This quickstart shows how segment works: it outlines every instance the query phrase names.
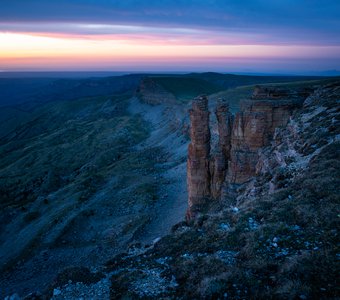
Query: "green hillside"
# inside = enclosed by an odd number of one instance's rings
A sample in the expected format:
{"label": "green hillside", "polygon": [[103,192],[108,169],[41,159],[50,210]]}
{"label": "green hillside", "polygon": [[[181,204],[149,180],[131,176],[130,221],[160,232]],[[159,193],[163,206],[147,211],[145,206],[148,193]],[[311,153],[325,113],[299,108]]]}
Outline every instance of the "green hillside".
{"label": "green hillside", "polygon": [[160,77],[152,77],[153,80],[175,96],[180,101],[186,102],[197,96],[201,94],[210,94],[215,93],[222,90],[223,88],[213,83],[200,78],[196,78],[181,76],[171,76],[167,77],[164,76]]}

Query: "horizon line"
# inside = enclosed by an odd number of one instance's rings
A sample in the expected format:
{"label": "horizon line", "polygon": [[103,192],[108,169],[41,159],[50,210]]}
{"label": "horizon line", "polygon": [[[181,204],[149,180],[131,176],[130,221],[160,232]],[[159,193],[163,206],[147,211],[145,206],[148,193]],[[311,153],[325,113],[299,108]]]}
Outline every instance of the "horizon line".
{"label": "horizon line", "polygon": [[209,73],[237,75],[259,75],[282,76],[308,76],[315,77],[319,76],[326,77],[335,77],[340,76],[340,70],[335,69],[333,70],[311,71],[294,71],[290,72],[282,71],[273,72],[259,71],[225,71],[203,70],[199,71],[195,70],[178,71],[166,70],[131,70],[127,71],[119,70],[6,70],[0,69],[0,73],[4,74],[5,73],[56,73],[118,73],[122,75],[137,74],[179,74],[202,73]]}

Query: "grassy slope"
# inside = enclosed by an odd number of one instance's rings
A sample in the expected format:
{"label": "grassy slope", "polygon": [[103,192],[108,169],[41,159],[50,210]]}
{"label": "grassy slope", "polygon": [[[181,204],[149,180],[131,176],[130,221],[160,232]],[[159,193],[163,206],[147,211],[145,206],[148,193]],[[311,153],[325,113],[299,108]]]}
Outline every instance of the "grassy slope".
{"label": "grassy slope", "polygon": [[240,101],[243,99],[249,99],[249,98],[252,94],[254,88],[253,84],[252,86],[244,86],[233,88],[213,94],[209,96],[209,100],[216,103],[216,102],[219,98],[226,99],[228,102],[230,107],[230,111],[233,113],[239,111],[240,107]]}
{"label": "grassy slope", "polygon": [[99,78],[75,79],[41,78],[0,78],[0,107],[19,105],[19,108],[26,111],[30,111],[35,108],[46,102],[77,99],[85,97],[99,96],[122,93],[136,89],[143,75],[139,74],[132,74],[129,75]]}
{"label": "grassy slope", "polygon": [[[149,219],[142,216],[157,199],[157,186],[153,185],[155,171],[154,164],[161,162],[153,153],[162,154],[158,149],[138,150],[133,147],[148,137],[150,128],[140,115],[130,115],[126,112],[128,95],[124,96],[110,96],[78,99],[74,101],[65,101],[49,103],[34,111],[31,120],[18,128],[1,141],[0,182],[1,230],[0,242],[6,257],[11,254],[15,257],[28,247],[39,247],[39,239],[44,235],[45,242],[49,243],[64,236],[71,244],[78,241],[74,235],[68,236],[69,231],[82,220],[82,214],[93,216],[101,202],[104,207],[111,202],[109,211],[115,214],[129,215],[136,209],[143,209],[137,219],[130,217],[134,225],[123,230],[125,235],[132,233]],[[100,228],[100,222],[107,222],[105,218],[98,221]],[[95,201],[94,196],[104,194]],[[113,178],[115,183],[109,184]],[[80,237],[81,243],[85,241]],[[99,218],[95,215],[92,219]]]}
{"label": "grassy slope", "polygon": [[267,76],[245,75],[223,74],[220,73],[208,72],[206,73],[192,73],[188,76],[195,78],[200,78],[210,82],[213,82],[225,88],[231,88],[236,87],[242,85],[261,84],[266,84],[276,82],[289,82],[305,80],[315,80],[322,79],[322,77],[300,76]]}
{"label": "grassy slope", "polygon": [[[210,101],[215,101],[219,98],[226,99],[229,103],[231,112],[236,113],[240,108],[239,104],[241,100],[250,98],[253,92],[254,86],[259,84],[252,84],[250,85],[243,85],[238,87],[227,89],[211,95],[209,97]],[[284,78],[278,77],[280,78],[265,78],[265,81],[269,81],[271,86],[275,86],[279,88],[288,89],[293,88],[291,89],[297,88],[301,89],[306,88],[312,88],[321,84],[326,84],[331,83],[338,80],[337,78],[317,79],[309,80],[302,80],[290,82],[290,77]],[[258,85],[266,85],[266,83],[262,83]],[[293,77],[294,81],[298,78]],[[282,82],[278,80],[283,80]]]}
{"label": "grassy slope", "polygon": [[192,99],[201,94],[213,95],[212,99],[214,99],[221,96],[230,99],[232,109],[237,110],[237,102],[244,97],[250,97],[253,86],[257,84],[272,84],[287,85],[287,87],[294,82],[302,87],[305,83],[308,87],[313,80],[316,84],[320,80],[325,80],[317,77],[276,76],[248,76],[214,73],[190,73],[192,74],[178,75],[157,75],[150,76],[153,80],[175,96],[181,103],[188,103]]}
{"label": "grassy slope", "polygon": [[200,94],[211,94],[221,90],[221,87],[213,83],[204,80],[199,78],[193,78],[181,76],[179,77],[172,76],[170,77],[162,77],[152,77],[154,81],[164,87],[168,91],[173,94],[176,98],[182,102],[187,102]]}

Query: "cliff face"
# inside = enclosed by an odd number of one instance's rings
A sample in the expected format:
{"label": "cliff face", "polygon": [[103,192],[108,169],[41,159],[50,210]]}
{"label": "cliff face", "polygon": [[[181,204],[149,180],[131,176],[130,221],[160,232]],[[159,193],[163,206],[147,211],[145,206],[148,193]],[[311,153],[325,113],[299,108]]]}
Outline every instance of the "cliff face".
{"label": "cliff face", "polygon": [[228,160],[230,159],[231,141],[231,137],[233,121],[233,115],[229,111],[229,105],[224,101],[219,100],[217,106],[215,113],[218,124],[218,133],[219,135],[218,148],[215,154],[210,161],[211,185],[211,194],[214,199],[219,198],[221,193],[221,189],[226,176],[227,170]]}
{"label": "cliff face", "polygon": [[219,199],[223,185],[240,184],[245,183],[255,175],[260,149],[270,144],[276,128],[283,126],[288,122],[293,110],[300,105],[306,91],[296,92],[281,90],[274,88],[263,88],[257,87],[251,99],[241,101],[241,111],[236,114],[235,118],[230,114],[228,104],[224,101],[219,101],[215,112],[218,124],[219,141],[217,152],[209,158],[210,144],[209,121],[209,113],[207,109],[207,99],[204,97],[193,100],[193,107],[190,111],[191,129],[191,136],[192,142],[189,147],[188,170],[189,216],[195,206],[203,204],[205,198]]}
{"label": "cliff face", "polygon": [[259,98],[258,94],[258,88],[251,99],[242,101],[241,106],[241,112],[236,114],[234,125],[232,129],[231,146],[231,150],[227,178],[229,183],[235,183],[239,184],[245,182],[255,175],[255,168],[258,158],[258,150],[263,147],[268,145],[271,141],[276,128],[283,126],[288,122],[293,110],[299,106],[300,101],[294,98],[290,99],[284,99],[290,97],[285,91],[281,96],[276,92],[275,97],[271,97],[267,99]]}
{"label": "cliff face", "polygon": [[231,135],[233,123],[233,116],[229,111],[229,104],[223,101],[219,101],[217,105],[216,111],[215,113],[217,118],[218,124],[219,142],[219,146],[221,151],[226,159],[227,161],[230,157],[231,139]]}
{"label": "cliff face", "polygon": [[187,172],[187,177],[189,209],[188,213],[190,217],[194,215],[196,209],[204,203],[205,198],[210,196],[210,174],[209,167],[210,145],[209,113],[208,108],[208,101],[207,97],[204,96],[193,99],[192,108],[189,112],[190,114],[190,121],[191,125],[190,132],[191,142],[188,149]]}
{"label": "cliff face", "polygon": [[256,112],[242,112],[236,114],[235,122],[232,130],[231,147],[230,159],[228,165],[228,171],[227,180],[231,183],[243,183],[255,172],[256,154],[258,149],[267,143],[268,137],[265,114]]}

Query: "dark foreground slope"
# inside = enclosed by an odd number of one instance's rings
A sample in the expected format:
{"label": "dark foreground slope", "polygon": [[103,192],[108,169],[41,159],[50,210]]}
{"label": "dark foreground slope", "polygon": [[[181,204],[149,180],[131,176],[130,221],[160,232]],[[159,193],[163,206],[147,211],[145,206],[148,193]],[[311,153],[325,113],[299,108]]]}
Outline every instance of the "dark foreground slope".
{"label": "dark foreground slope", "polygon": [[246,184],[239,186],[237,198],[227,197],[220,203],[213,203],[207,211],[190,223],[181,223],[175,226],[172,233],[159,241],[151,250],[136,248],[111,260],[107,265],[107,271],[111,273],[111,295],[112,299],[129,298],[181,298],[185,299],[200,298],[221,298],[241,299],[250,298],[273,299],[334,299],[340,296],[338,277],[339,265],[339,178],[340,173],[339,150],[340,87],[339,82],[318,89],[305,100],[303,108],[296,112],[286,128],[277,130],[272,145],[264,149],[258,165],[258,176]]}

